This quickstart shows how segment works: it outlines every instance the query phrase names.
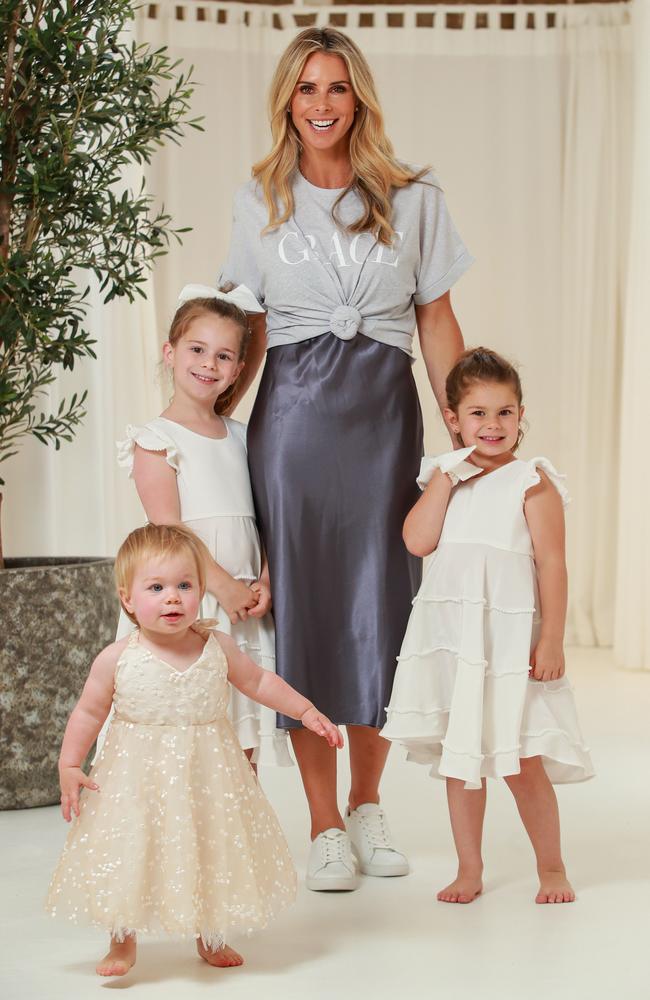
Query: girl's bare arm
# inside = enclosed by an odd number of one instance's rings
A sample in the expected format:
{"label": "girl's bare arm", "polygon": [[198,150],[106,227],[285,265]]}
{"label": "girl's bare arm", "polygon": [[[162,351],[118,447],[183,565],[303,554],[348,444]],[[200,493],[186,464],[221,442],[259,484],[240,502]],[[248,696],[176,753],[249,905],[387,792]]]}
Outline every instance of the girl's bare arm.
{"label": "girl's bare arm", "polygon": [[561,498],[545,473],[539,469],[540,483],[527,491],[524,506],[524,511],[532,540],[539,591],[542,621],[539,640],[531,658],[534,677],[539,680],[554,680],[564,675],[564,662],[563,643],[567,604],[568,586],[565,553],[565,532],[564,513]]}
{"label": "girl's bare arm", "polygon": [[232,638],[221,632],[215,632],[228,662],[228,680],[239,690],[248,697],[259,703],[301,722],[304,726],[325,738],[330,746],[343,747],[343,738],[338,728],[309,701],[277,675],[258,666],[252,659],[242,652]]}
{"label": "girl's bare arm", "polygon": [[69,822],[72,812],[79,816],[79,787],[84,786],[97,791],[97,785],[89,779],[80,768],[109,713],[113,695],[115,670],[119,656],[127,641],[123,639],[104,649],[95,659],[80,697],[68,720],[59,757],[59,772],[61,788],[61,805],[64,818]]}
{"label": "girl's bare arm", "polygon": [[[148,451],[136,445],[134,455],[133,476],[137,491],[148,519],[152,524],[180,524],[180,506],[175,470],[167,463],[165,451]],[[257,605],[258,597],[244,582],[235,579],[211,557],[206,566],[206,586],[225,610],[233,624],[246,618],[249,610]]]}
{"label": "girl's bare arm", "polygon": [[409,552],[419,557],[427,556],[436,549],[440,537],[449,500],[453,487],[449,476],[438,468],[434,470],[433,476],[419,499],[406,517],[403,528],[403,538]]}

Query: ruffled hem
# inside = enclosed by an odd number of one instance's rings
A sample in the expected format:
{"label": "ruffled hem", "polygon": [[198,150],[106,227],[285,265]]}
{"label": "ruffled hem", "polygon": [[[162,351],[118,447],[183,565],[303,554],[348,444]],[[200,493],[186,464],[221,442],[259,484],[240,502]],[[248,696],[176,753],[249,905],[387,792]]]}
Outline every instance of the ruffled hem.
{"label": "ruffled hem", "polygon": [[501,614],[510,614],[517,615],[522,614],[533,615],[537,609],[533,606],[521,607],[508,607],[500,606],[490,603],[485,597],[479,597],[473,598],[465,596],[454,596],[430,594],[425,593],[426,588],[423,586],[420,591],[412,601],[412,605],[423,603],[447,603],[465,605],[481,605],[486,612],[495,612]]}
{"label": "ruffled hem", "polygon": [[133,470],[134,455],[136,444],[144,450],[157,452],[164,451],[167,463],[178,473],[179,469],[179,454],[177,446],[173,439],[157,428],[153,428],[149,425],[126,425],[126,439],[116,442],[118,454],[118,465],[126,469],[131,478]]}
{"label": "ruffled hem", "polygon": [[546,474],[556,489],[560,496],[562,501],[563,507],[566,508],[570,502],[570,496],[567,488],[565,484],[566,475],[558,473],[550,461],[546,458],[542,456],[537,456],[527,462],[527,471],[522,485],[521,494],[521,500],[524,501],[526,492],[532,487],[540,483],[541,479],[537,468],[542,469]]}
{"label": "ruffled hem", "polygon": [[[413,702],[421,702],[413,707],[404,702],[392,704],[387,708],[387,722],[379,735],[406,748],[408,761],[431,766],[431,776],[441,778],[452,777],[464,781],[467,788],[479,788],[483,777],[502,778],[520,772],[520,759],[539,756],[552,783],[572,783],[586,780],[594,775],[588,747],[584,745],[576,722],[572,687],[564,677],[561,681],[547,682],[528,681],[525,688],[526,700],[521,731],[516,745],[478,746],[480,735],[476,737],[477,750],[470,749],[475,741],[469,733],[465,746],[452,744],[448,738],[453,698],[452,694],[441,703],[425,705],[414,690]],[[486,676],[492,676],[497,680],[520,674],[522,681],[528,670],[496,673],[486,672]],[[464,710],[460,707],[455,707],[456,713]]]}
{"label": "ruffled hem", "polygon": [[407,761],[430,766],[430,776],[441,779],[452,778],[464,781],[466,789],[480,789],[482,778],[504,778],[521,772],[520,759],[540,756],[549,779],[553,784],[576,783],[590,779],[594,774],[588,747],[574,740],[568,732],[559,729],[542,731],[537,733],[522,733],[517,746],[476,753],[451,747],[445,739],[449,712],[439,709],[430,712],[389,710],[387,723],[379,735],[392,742],[398,742],[405,748]]}

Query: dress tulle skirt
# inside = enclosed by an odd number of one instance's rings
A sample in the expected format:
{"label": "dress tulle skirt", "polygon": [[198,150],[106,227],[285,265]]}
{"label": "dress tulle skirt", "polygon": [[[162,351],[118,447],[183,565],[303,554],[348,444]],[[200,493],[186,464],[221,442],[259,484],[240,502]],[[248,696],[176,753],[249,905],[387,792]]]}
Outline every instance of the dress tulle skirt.
{"label": "dress tulle skirt", "polygon": [[203,939],[208,947],[218,947],[232,931],[247,932],[264,927],[271,918],[294,900],[296,884],[294,868],[281,830],[226,719],[202,725],[147,725],[114,719],[92,775],[100,791],[83,790],[80,819],[75,821],[49,890],[46,906],[51,914],[102,927],[118,938],[133,932],[160,932]]}

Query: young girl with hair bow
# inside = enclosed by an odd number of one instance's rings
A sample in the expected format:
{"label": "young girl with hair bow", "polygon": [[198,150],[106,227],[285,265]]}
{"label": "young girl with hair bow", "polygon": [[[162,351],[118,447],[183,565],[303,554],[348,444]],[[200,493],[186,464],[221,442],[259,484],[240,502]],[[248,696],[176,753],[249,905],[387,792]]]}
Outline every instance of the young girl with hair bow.
{"label": "young girl with hair bow", "polygon": [[[173,397],[163,413],[143,426],[127,426],[125,440],[118,444],[118,460],[133,479],[148,520],[156,524],[185,523],[206,545],[211,557],[206,569],[206,591],[200,617],[216,619],[218,629],[232,636],[240,649],[266,670],[275,671],[275,641],[268,570],[259,539],[248,471],[245,425],[226,416],[237,388],[250,337],[247,314],[263,311],[254,296],[244,284],[225,292],[206,286],[193,284],[183,287],[163,352],[163,362],[173,380]],[[276,714],[254,702],[232,688],[230,714],[239,741],[253,763],[292,764],[284,731],[276,729]]]}

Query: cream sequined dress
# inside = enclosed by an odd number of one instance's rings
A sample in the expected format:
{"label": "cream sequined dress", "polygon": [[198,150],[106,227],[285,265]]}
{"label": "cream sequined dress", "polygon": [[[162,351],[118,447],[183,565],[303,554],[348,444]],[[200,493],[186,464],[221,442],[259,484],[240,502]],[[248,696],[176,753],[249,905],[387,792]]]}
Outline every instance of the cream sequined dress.
{"label": "cream sequined dress", "polygon": [[101,791],[82,790],[80,816],[74,821],[48,892],[46,907],[51,914],[103,927],[119,939],[129,932],[161,932],[202,938],[208,947],[218,947],[232,931],[246,932],[264,927],[271,918],[294,900],[296,887],[295,872],[281,828],[248,763],[226,714],[229,698],[226,659],[214,634],[198,629],[208,638],[200,656],[186,671],[178,671],[139,644],[139,631],[133,632],[116,666],[114,700],[115,716],[91,775]]}

